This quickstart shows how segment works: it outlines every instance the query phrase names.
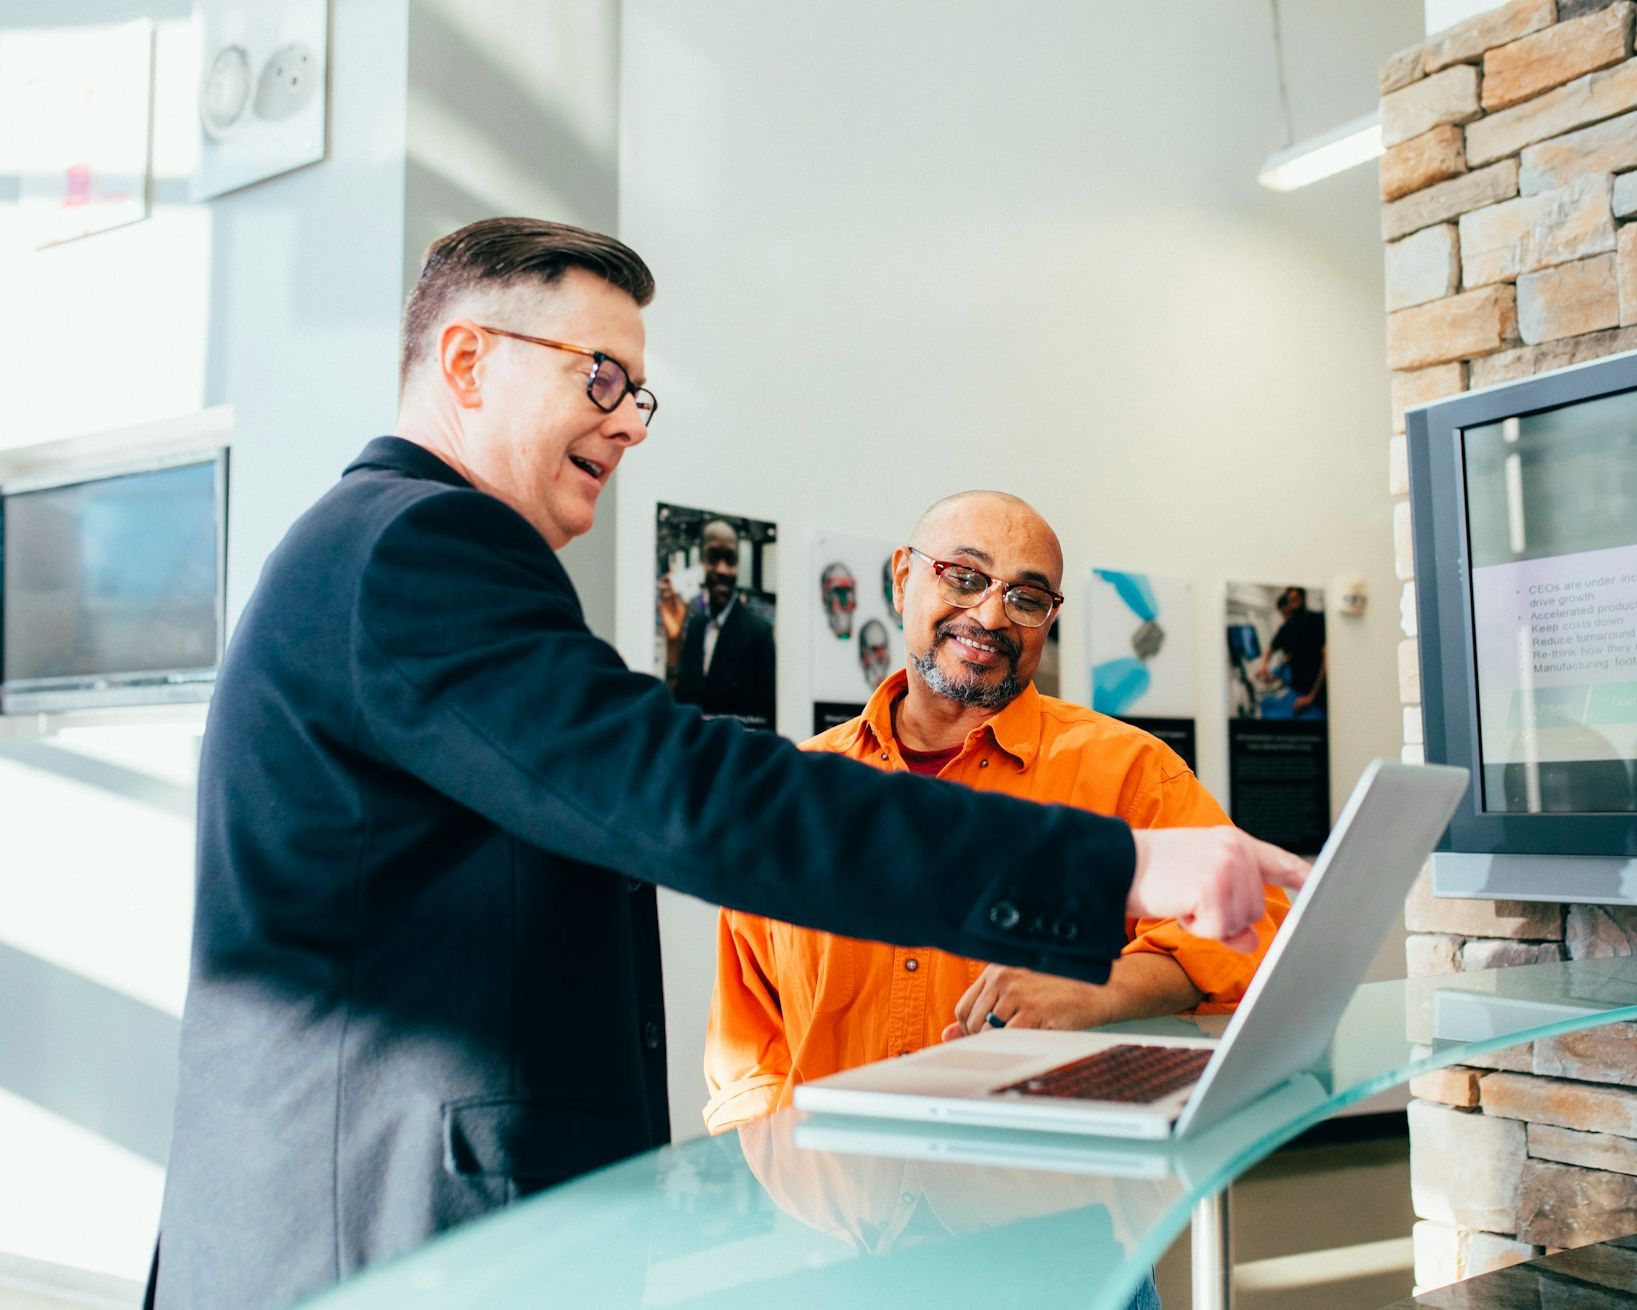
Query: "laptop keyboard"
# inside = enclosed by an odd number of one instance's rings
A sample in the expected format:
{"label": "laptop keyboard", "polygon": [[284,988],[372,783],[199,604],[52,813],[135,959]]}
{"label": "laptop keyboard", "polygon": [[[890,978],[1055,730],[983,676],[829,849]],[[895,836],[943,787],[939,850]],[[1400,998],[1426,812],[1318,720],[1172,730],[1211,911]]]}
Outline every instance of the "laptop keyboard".
{"label": "laptop keyboard", "polygon": [[1131,1044],[1112,1047],[995,1090],[997,1094],[1027,1095],[1136,1104],[1155,1101],[1197,1080],[1214,1053],[1209,1049]]}

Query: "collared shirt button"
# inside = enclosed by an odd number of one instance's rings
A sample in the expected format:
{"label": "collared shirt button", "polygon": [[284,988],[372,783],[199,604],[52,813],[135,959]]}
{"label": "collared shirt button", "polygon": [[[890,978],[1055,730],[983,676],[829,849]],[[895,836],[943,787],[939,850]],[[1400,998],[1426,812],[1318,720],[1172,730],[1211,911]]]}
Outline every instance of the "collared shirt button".
{"label": "collared shirt button", "polygon": [[987,768],[989,765],[989,760],[986,758],[980,760],[979,765],[980,768]]}
{"label": "collared shirt button", "polygon": [[915,972],[919,967],[919,960],[913,956],[905,960],[904,967],[907,972]]}
{"label": "collared shirt button", "polygon": [[890,761],[890,753],[883,751],[880,757],[883,761]]}
{"label": "collared shirt button", "polygon": [[660,1028],[658,1022],[651,1019],[644,1022],[642,1029],[642,1040],[645,1047],[651,1051],[658,1050],[660,1043]]}
{"label": "collared shirt button", "polygon": [[996,926],[1004,930],[1012,929],[1019,923],[1021,916],[1016,906],[1005,900],[996,903],[990,908],[989,915],[990,921]]}

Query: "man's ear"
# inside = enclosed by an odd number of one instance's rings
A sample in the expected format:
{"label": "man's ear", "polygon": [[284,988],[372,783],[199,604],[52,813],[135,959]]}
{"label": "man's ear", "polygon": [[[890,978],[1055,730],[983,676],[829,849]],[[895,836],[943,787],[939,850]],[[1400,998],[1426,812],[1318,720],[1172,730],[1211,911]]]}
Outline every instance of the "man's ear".
{"label": "man's ear", "polygon": [[490,339],[470,320],[458,319],[444,325],[438,336],[438,362],[441,379],[446,390],[459,407],[471,409],[481,408],[483,375]]}
{"label": "man's ear", "polygon": [[913,557],[907,547],[902,546],[895,549],[892,556],[893,606],[901,617],[904,610],[904,594],[908,573]]}

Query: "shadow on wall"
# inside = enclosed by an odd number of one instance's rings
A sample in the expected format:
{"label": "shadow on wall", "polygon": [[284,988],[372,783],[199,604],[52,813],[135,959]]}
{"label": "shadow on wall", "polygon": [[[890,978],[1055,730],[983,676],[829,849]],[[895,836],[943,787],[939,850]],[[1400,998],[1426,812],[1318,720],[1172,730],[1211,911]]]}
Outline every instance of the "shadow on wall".
{"label": "shadow on wall", "polygon": [[138,770],[45,743],[13,742],[0,746],[0,756],[31,768],[42,771],[193,821],[196,811],[196,796],[193,788],[166,781]]}
{"label": "shadow on wall", "polygon": [[[562,105],[552,103],[547,82],[526,83],[512,70],[501,66],[440,8],[427,4],[413,10],[409,46],[410,112],[413,125],[417,111],[430,118],[423,135],[412,128],[405,192],[412,199],[405,216],[406,291],[418,273],[426,244],[457,226],[492,213],[532,213],[549,198],[559,205],[570,201],[574,212],[540,212],[535,215],[611,230],[617,221],[618,172],[614,156],[606,144],[590,139]],[[416,148],[418,135],[433,141],[432,122],[445,124],[457,134],[482,141],[488,156],[476,162],[446,150],[430,161]],[[444,170],[465,166],[459,177]],[[472,96],[473,87],[483,87],[482,97]],[[542,181],[541,167],[548,169],[549,182]]]}
{"label": "shadow on wall", "polygon": [[0,944],[0,1036],[0,1087],[155,1164],[166,1163],[175,1090],[179,1019],[28,953]]}
{"label": "shadow on wall", "polygon": [[[180,1022],[170,1014],[22,950],[0,944],[0,1087],[153,1163],[163,1165],[168,1151]],[[194,789],[131,768],[43,742],[7,742],[0,749],[5,759],[192,821],[197,806]]]}

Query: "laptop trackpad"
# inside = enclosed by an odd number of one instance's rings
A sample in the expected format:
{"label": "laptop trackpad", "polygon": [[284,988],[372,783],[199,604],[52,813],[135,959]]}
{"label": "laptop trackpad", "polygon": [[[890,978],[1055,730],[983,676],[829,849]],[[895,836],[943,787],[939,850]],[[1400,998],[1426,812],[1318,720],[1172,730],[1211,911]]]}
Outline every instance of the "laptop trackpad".
{"label": "laptop trackpad", "polygon": [[[925,1049],[908,1059],[883,1061],[833,1076],[857,1089],[937,1096],[983,1096],[999,1084],[1016,1078],[1020,1067],[1019,1052],[1006,1046],[997,1049],[975,1042],[957,1041]],[[1025,1056],[1023,1068],[1038,1067],[1040,1061]]]}
{"label": "laptop trackpad", "polygon": [[963,1050],[958,1042],[940,1049],[925,1067],[942,1072],[961,1072],[979,1074],[1014,1074],[1019,1065],[1019,1054],[1013,1050]]}

